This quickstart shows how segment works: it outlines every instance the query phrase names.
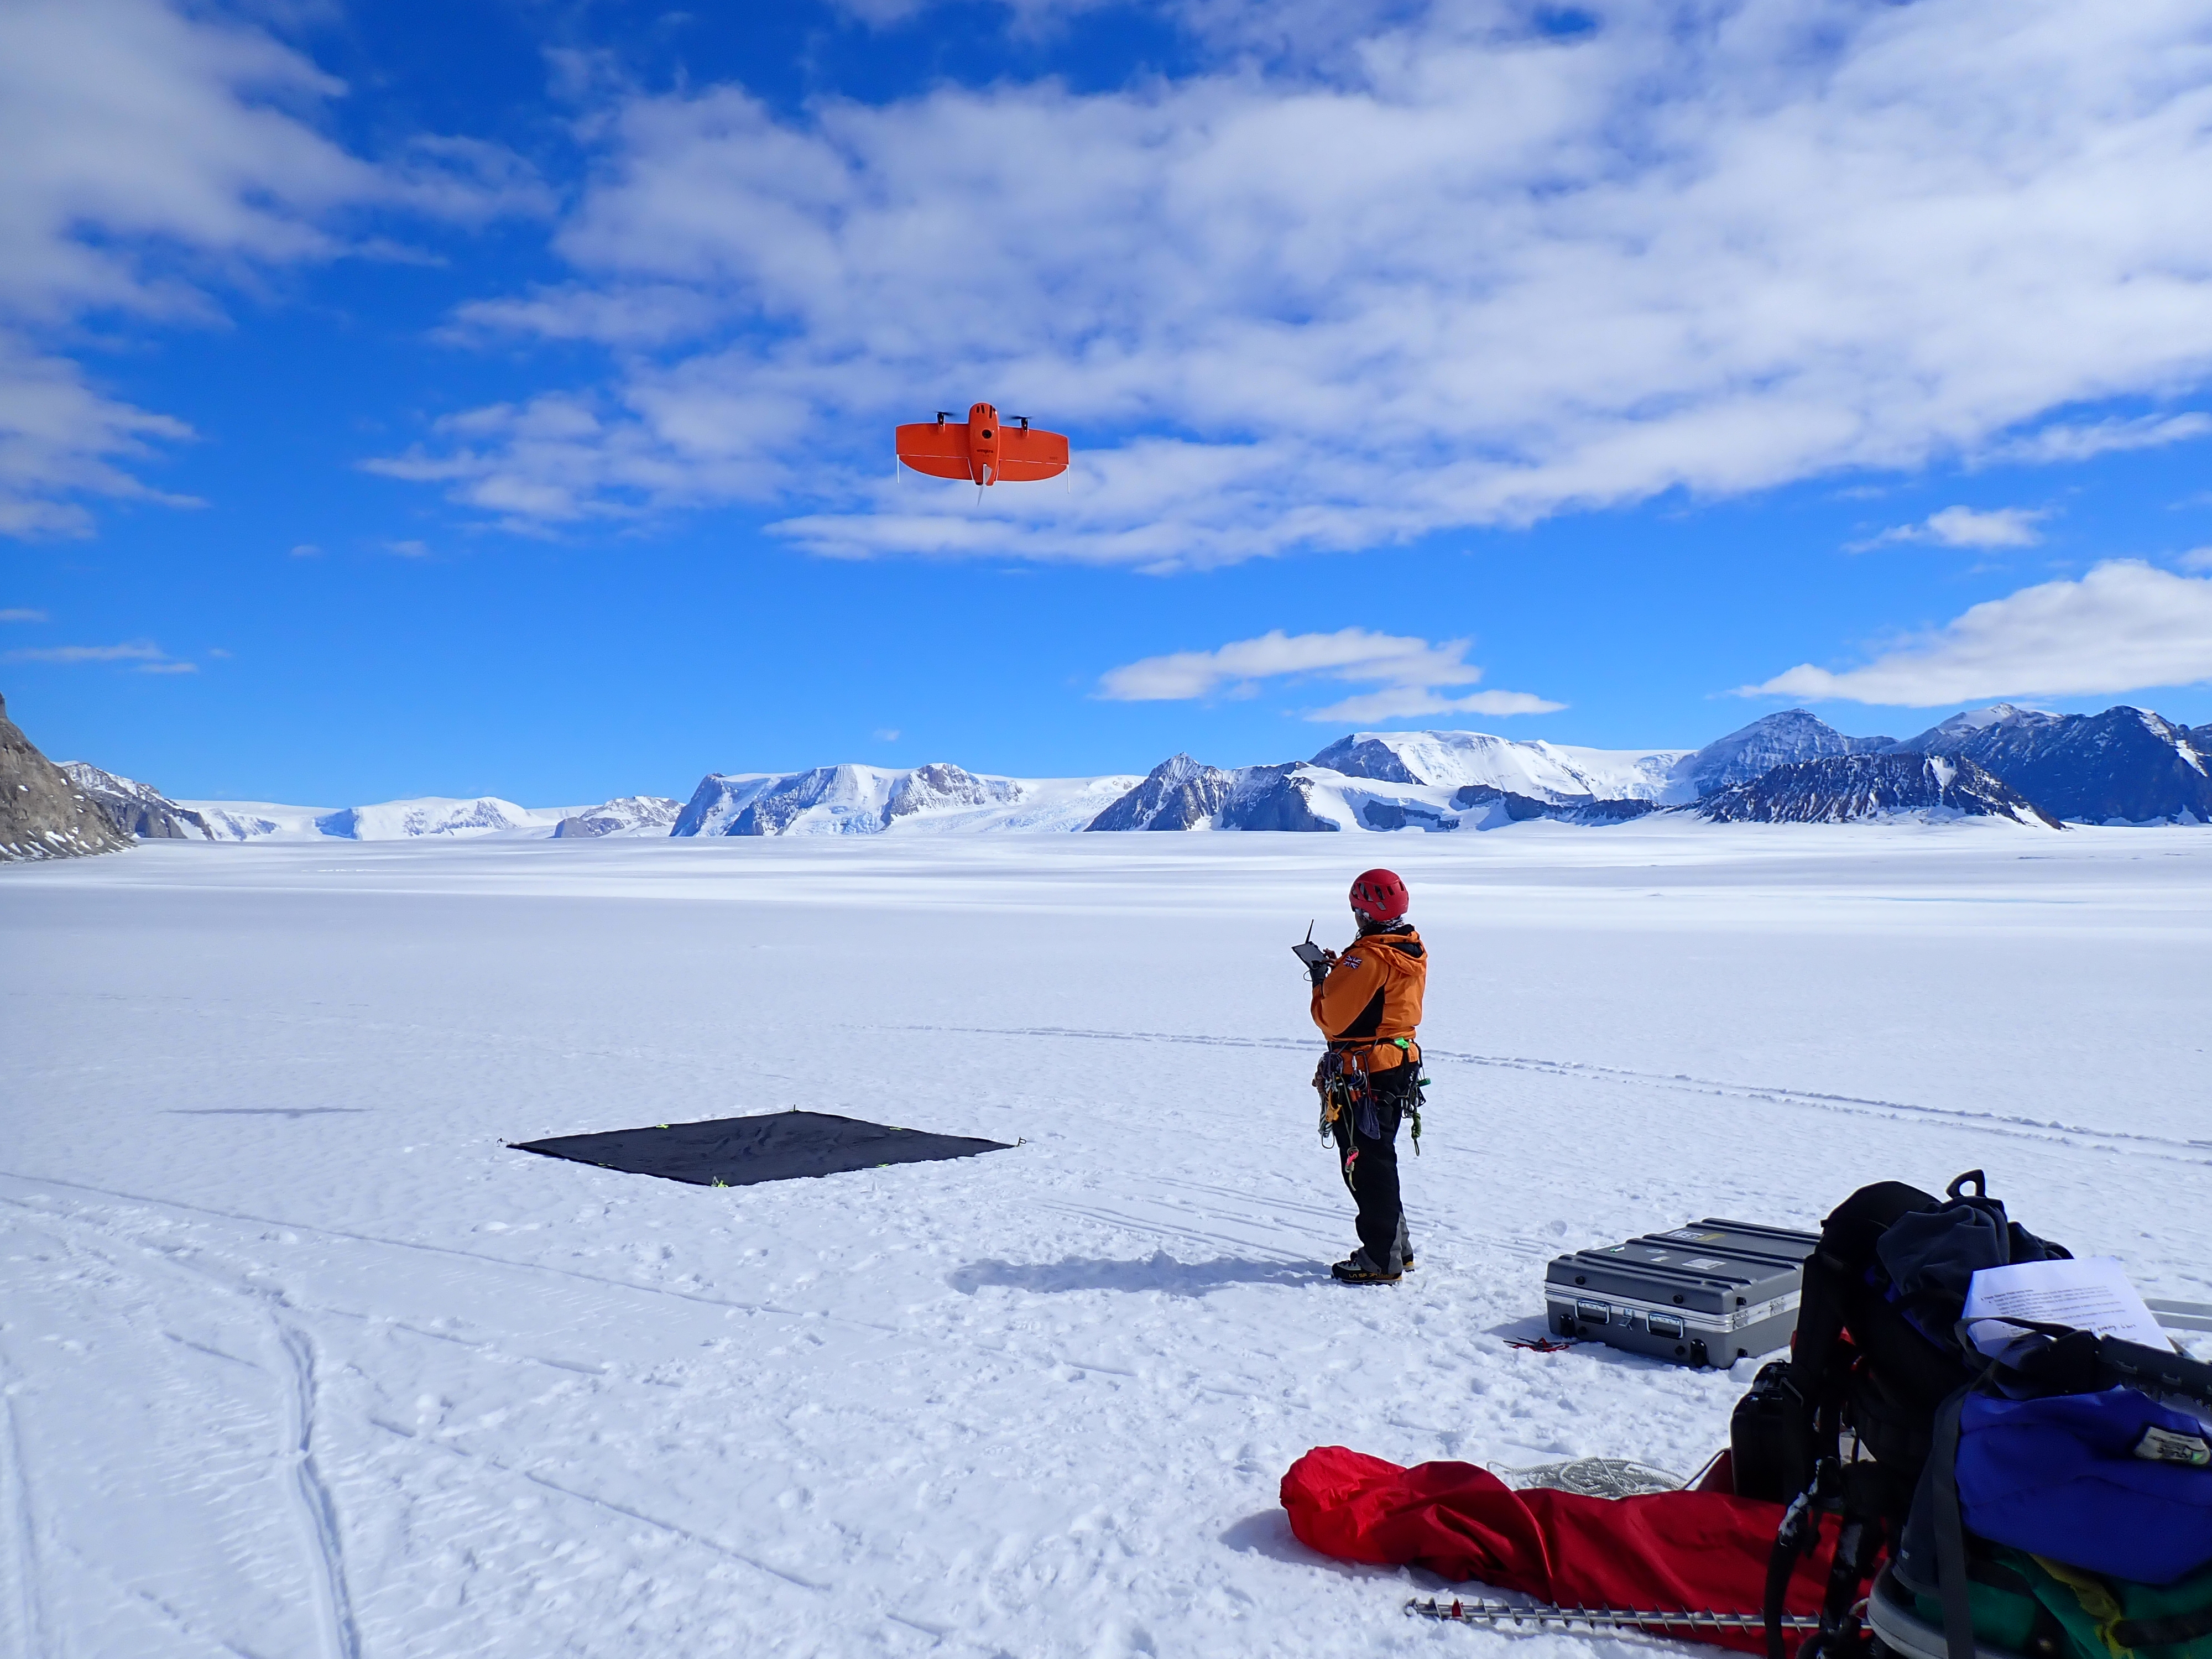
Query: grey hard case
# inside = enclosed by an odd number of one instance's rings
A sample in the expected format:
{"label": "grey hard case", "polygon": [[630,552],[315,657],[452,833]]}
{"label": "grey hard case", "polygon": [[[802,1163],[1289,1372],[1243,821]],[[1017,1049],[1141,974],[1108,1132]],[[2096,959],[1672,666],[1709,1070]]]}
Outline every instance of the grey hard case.
{"label": "grey hard case", "polygon": [[1819,1235],[1713,1218],[1607,1248],[1579,1251],[1553,1259],[1546,1273],[1547,1324],[1554,1337],[1598,1340],[1624,1350],[1692,1366],[1728,1367],[1741,1358],[1758,1356],[1787,1346],[1794,1330],[1802,1294],[1802,1263],[1818,1244]]}

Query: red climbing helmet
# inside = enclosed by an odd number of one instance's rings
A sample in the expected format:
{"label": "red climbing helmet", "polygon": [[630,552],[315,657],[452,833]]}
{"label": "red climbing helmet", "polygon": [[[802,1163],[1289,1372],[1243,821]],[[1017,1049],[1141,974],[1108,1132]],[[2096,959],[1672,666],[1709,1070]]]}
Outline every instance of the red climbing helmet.
{"label": "red climbing helmet", "polygon": [[1362,872],[1352,883],[1350,893],[1351,909],[1367,921],[1376,923],[1396,921],[1405,916],[1411,898],[1402,880],[1390,870],[1378,868]]}

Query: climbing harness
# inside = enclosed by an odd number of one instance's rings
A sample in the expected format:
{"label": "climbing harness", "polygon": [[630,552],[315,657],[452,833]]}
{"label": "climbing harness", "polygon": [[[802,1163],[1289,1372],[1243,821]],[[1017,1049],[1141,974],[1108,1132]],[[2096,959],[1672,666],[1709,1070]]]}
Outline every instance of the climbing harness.
{"label": "climbing harness", "polygon": [[1422,1128],[1421,1109],[1429,1079],[1418,1074],[1423,1061],[1418,1048],[1407,1038],[1401,1037],[1393,1040],[1404,1054],[1403,1064],[1413,1066],[1416,1073],[1414,1085],[1407,1099],[1404,1109],[1410,1123],[1410,1136],[1416,1158],[1419,1155]]}
{"label": "climbing harness", "polygon": [[1373,1074],[1355,1061],[1354,1055],[1379,1047],[1395,1046],[1405,1054],[1401,1066],[1413,1067],[1413,1083],[1399,1104],[1409,1127],[1415,1155],[1419,1157],[1422,1127],[1421,1109],[1429,1079],[1419,1073],[1422,1061],[1419,1047],[1402,1036],[1380,1043],[1328,1049],[1318,1062],[1312,1083],[1320,1095],[1319,1138],[1336,1139],[1341,1154],[1341,1169],[1347,1188],[1356,1192],[1357,1136],[1376,1140],[1382,1136],[1380,1102]]}
{"label": "climbing harness", "polygon": [[1320,1096],[1319,1136],[1324,1140],[1335,1139],[1340,1157],[1340,1172],[1347,1188],[1356,1194],[1357,1133],[1373,1138],[1380,1133],[1379,1114],[1371,1082],[1347,1052],[1332,1048],[1322,1054],[1312,1081]]}

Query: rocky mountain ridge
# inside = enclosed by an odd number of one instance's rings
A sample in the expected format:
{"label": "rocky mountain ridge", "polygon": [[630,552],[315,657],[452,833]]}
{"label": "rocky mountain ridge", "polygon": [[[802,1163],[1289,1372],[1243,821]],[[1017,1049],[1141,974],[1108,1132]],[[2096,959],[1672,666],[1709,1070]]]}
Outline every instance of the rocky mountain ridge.
{"label": "rocky mountain ridge", "polygon": [[615,799],[559,820],[553,831],[555,839],[626,837],[665,835],[682,811],[684,804],[671,798],[633,796]]}
{"label": "rocky mountain ridge", "polygon": [[82,762],[60,763],[59,769],[83,797],[99,805],[121,836],[138,839],[213,839],[204,817],[169,799],[150,787]]}
{"label": "rocky mountain ridge", "polygon": [[[74,850],[106,850],[135,839],[282,840],[550,836],[564,838],[1030,831],[1478,831],[1540,819],[1590,826],[1624,823],[1656,811],[1692,809],[1710,822],[1851,822],[1914,814],[1936,818],[1992,815],[2017,822],[2212,825],[2212,724],[2191,729],[2125,705],[2094,715],[2059,715],[2002,703],[1956,714],[1910,739],[1847,736],[1802,708],[1767,714],[1698,750],[1601,750],[1460,732],[1352,732],[1326,745],[1310,760],[1222,769],[1178,754],[1142,776],[1028,780],[977,774],[944,762],[900,769],[846,763],[791,773],[708,774],[687,800],[629,795],[587,808],[526,808],[496,797],[421,799],[337,809],[171,799],[149,787],[79,762],[52,769],[63,798],[104,822],[105,831],[46,823],[17,846],[54,848],[51,830]],[[1913,765],[1922,758],[1946,761],[1948,770]]]}
{"label": "rocky mountain ridge", "polygon": [[4,698],[0,696],[0,860],[29,860],[92,854],[118,850],[131,844],[100,803],[88,797],[63,769],[46,758],[7,715]]}
{"label": "rocky mountain ridge", "polygon": [[1080,829],[1139,781],[1129,777],[1040,780],[973,774],[955,764],[935,763],[902,770],[848,763],[794,773],[708,774],[669,830],[672,836],[778,836],[795,834],[877,834],[894,830],[923,832]]}
{"label": "rocky mountain ridge", "polygon": [[1690,755],[1675,769],[1672,781],[1698,799],[1758,779],[1778,766],[1895,750],[1895,740],[1886,736],[1856,738],[1846,736],[1804,709],[1790,709],[1759,719]]}
{"label": "rocky mountain ridge", "polygon": [[1899,746],[1971,760],[2056,817],[2075,822],[2116,823],[2212,823],[2212,727],[2185,728],[2148,711],[2122,705],[2094,715],[2056,715],[2007,704],[1954,716]]}
{"label": "rocky mountain ridge", "polygon": [[1773,766],[1753,779],[1711,793],[1692,805],[1674,809],[1716,823],[1868,823],[1907,817],[1932,822],[1973,817],[1997,817],[2027,825],[2058,830],[2063,823],[1969,759],[1893,749],[1886,752],[1835,755]]}

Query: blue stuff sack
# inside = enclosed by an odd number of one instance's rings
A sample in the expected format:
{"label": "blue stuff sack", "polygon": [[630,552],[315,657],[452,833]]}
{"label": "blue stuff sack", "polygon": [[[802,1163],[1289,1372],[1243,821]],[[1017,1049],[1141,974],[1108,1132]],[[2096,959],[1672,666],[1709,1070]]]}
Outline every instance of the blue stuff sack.
{"label": "blue stuff sack", "polygon": [[2149,1431],[2202,1441],[2212,1435],[2204,1423],[2130,1389],[2117,1388],[2106,1391],[2014,1401],[1973,1392],[1962,1401],[1955,1474],[1963,1521],[1972,1534],[2079,1568],[2149,1584],[2167,1584],[2212,1563],[2212,1468],[2147,1459],[2136,1452]]}

